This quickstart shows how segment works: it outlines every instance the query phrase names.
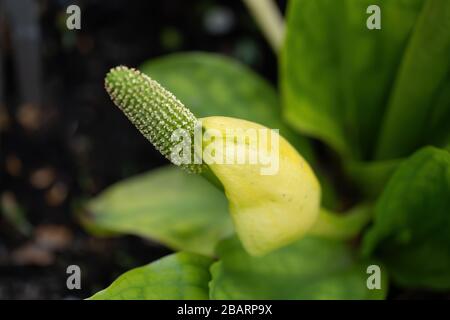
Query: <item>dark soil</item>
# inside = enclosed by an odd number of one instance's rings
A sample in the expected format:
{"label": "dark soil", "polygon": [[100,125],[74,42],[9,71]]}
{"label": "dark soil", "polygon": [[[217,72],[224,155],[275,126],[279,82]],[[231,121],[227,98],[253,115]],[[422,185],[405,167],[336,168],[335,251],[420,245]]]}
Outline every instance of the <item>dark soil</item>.
{"label": "dark soil", "polygon": [[[109,68],[121,64],[137,67],[145,60],[173,52],[195,50],[219,52],[240,59],[271,80],[276,78],[276,59],[240,1],[104,1],[87,0],[83,1],[40,1],[40,18],[43,72],[42,87],[42,103],[23,104],[19,95],[15,62],[15,53],[10,40],[11,27],[6,23],[0,24],[4,72],[3,77],[5,94],[0,135],[0,191],[3,209],[13,215],[0,215],[0,299],[56,299],[85,298],[108,285],[120,274],[131,268],[145,264],[169,253],[168,249],[151,242],[129,236],[112,239],[99,239],[88,234],[81,228],[76,218],[76,212],[84,202],[114,182],[167,163],[111,103],[103,88],[103,78]],[[69,32],[65,27],[66,6],[78,2],[82,11],[82,30]],[[82,271],[82,290],[68,290],[66,286],[66,267],[72,264],[79,265]],[[223,31],[205,28],[205,17],[218,12],[227,15],[232,21]]]}

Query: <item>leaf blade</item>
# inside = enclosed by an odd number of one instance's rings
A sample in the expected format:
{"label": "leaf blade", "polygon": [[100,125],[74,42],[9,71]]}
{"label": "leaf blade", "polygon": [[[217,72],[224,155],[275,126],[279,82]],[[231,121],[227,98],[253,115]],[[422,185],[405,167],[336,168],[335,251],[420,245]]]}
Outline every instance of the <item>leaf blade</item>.
{"label": "leaf blade", "polygon": [[384,298],[387,286],[384,273],[382,273],[382,290],[368,290],[366,286],[367,275],[364,264],[358,263],[349,249],[343,243],[317,237],[307,237],[293,244],[262,257],[255,258],[247,255],[240,245],[237,239],[233,238],[222,241],[218,247],[218,253],[220,260],[211,266],[212,279],[210,285],[210,295],[212,299],[367,299],[371,298],[378,299]]}
{"label": "leaf blade", "polygon": [[373,254],[382,259],[389,269],[393,279],[399,284],[409,287],[425,287],[437,289],[450,288],[450,173],[450,155],[448,151],[430,147],[422,149],[403,162],[394,174],[376,204],[374,224],[364,237],[363,250],[365,255]]}
{"label": "leaf blade", "polygon": [[210,276],[208,269],[212,262],[212,259],[192,253],[181,252],[173,254],[151,263],[145,266],[133,269],[121,275],[109,286],[90,297],[89,300],[172,300],[178,299],[197,300],[204,300],[208,299],[208,283]]}
{"label": "leaf blade", "polygon": [[[288,27],[285,42],[280,61],[281,67],[281,83],[284,118],[302,132],[318,138],[329,144],[342,155],[358,160],[364,160],[371,157],[389,92],[410,33],[413,27],[424,0],[402,1],[366,0],[356,1],[308,0],[290,2],[287,21]],[[370,5],[380,5],[382,12],[382,28],[389,30],[367,30],[366,25],[366,8]]]}
{"label": "leaf blade", "polygon": [[405,54],[399,74],[384,118],[377,150],[377,159],[385,159],[406,156],[412,152],[424,142],[424,137],[430,129],[429,121],[436,103],[441,104],[441,114],[446,114],[446,122],[450,121],[449,115],[450,109],[450,95],[444,96],[445,101],[436,102],[436,98],[442,91],[444,82],[448,82],[450,71],[450,3],[445,0],[429,0],[425,4],[417,23],[414,33]]}
{"label": "leaf blade", "polygon": [[200,176],[190,175],[175,167],[164,167],[124,181],[110,187],[97,197],[89,202],[87,206],[89,224],[110,231],[141,236],[161,242],[176,250],[184,250],[208,255],[212,255],[216,242],[232,233],[233,228],[228,212],[228,204],[223,194]]}

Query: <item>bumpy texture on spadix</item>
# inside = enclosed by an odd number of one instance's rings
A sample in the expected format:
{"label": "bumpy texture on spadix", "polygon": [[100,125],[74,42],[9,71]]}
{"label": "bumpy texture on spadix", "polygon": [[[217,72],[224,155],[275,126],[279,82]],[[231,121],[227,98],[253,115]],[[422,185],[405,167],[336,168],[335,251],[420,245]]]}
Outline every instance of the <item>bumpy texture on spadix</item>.
{"label": "bumpy texture on spadix", "polygon": [[[149,77],[134,69],[120,66],[110,70],[105,79],[105,88],[114,102],[125,114],[129,119],[150,142],[167,158],[171,161],[171,152],[174,146],[180,142],[170,140],[173,132],[178,129],[184,129],[189,133],[193,142],[194,129],[197,119],[174,95]],[[203,171],[204,167],[200,164],[190,163],[192,164],[181,164],[181,167],[192,173],[199,173]],[[194,155],[194,149],[191,154]]]}

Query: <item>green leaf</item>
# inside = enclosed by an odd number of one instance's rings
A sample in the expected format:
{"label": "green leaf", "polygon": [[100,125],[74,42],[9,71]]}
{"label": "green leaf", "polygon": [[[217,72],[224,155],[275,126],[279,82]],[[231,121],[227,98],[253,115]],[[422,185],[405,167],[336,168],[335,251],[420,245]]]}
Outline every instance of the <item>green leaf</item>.
{"label": "green leaf", "polygon": [[227,116],[256,122],[271,128],[280,129],[280,133],[297,148],[307,160],[312,160],[312,153],[311,148],[307,140],[298,136],[282,122],[277,94],[275,90],[269,83],[247,67],[240,63],[224,56],[208,53],[193,52],[195,53],[187,53],[175,54],[148,61],[140,67],[142,71],[160,83],[169,90],[189,108],[197,117],[220,116]]}
{"label": "green leaf", "polygon": [[[323,140],[344,155],[360,160],[369,159],[372,153],[387,99],[411,32],[424,0],[342,0],[292,0],[288,8],[287,19],[287,32],[283,49],[281,53],[281,84],[284,114],[285,119],[302,132]],[[369,30],[366,26],[366,10],[369,5],[380,5],[382,14],[382,30]]]}
{"label": "green leaf", "polygon": [[210,286],[210,296],[214,299],[381,299],[385,297],[387,284],[384,271],[382,274],[382,290],[368,290],[366,286],[367,275],[366,270],[369,263],[357,262],[351,251],[342,243],[336,241],[314,237],[308,237],[262,257],[252,257],[245,252],[236,238],[227,239],[219,243],[218,250],[220,261],[211,266],[212,279]]}
{"label": "green leaf", "polygon": [[385,159],[406,156],[425,143],[425,138],[431,129],[430,120],[436,108],[436,113],[433,118],[432,122],[440,121],[443,126],[446,122],[447,129],[444,133],[447,137],[450,132],[450,95],[447,90],[450,79],[450,0],[427,0],[419,18],[413,35],[405,54],[383,123],[377,151],[377,159]]}
{"label": "green leaf", "polygon": [[185,252],[181,252],[168,256],[144,266],[130,270],[119,277],[108,287],[89,298],[91,300],[180,300],[203,300],[208,299],[208,283],[210,279],[209,267],[212,263],[212,259],[199,255]]}
{"label": "green leaf", "polygon": [[190,251],[207,255],[211,255],[215,245],[219,240],[231,234],[233,229],[228,212],[228,206],[225,196],[217,189],[200,176],[188,174],[175,167],[164,167],[118,183],[109,188],[88,204],[87,209],[88,214],[87,218],[91,224],[102,229],[122,233],[132,234],[156,240],[176,250]]}
{"label": "green leaf", "polygon": [[373,254],[381,258],[388,268],[393,279],[401,285],[411,287],[426,287],[440,289],[450,289],[450,156],[449,151],[428,147],[417,152],[402,163],[391,179],[376,205],[375,212],[375,222],[364,238],[363,246],[365,255]]}

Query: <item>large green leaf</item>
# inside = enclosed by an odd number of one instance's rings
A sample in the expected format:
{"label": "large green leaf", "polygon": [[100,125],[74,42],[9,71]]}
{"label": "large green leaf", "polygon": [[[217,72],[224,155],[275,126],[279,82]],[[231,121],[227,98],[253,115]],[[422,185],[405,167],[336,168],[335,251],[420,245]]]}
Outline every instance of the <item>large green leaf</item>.
{"label": "large green leaf", "polygon": [[212,259],[200,255],[184,252],[180,252],[163,258],[147,265],[142,267],[136,268],[125,273],[119,277],[108,287],[89,298],[93,300],[176,300],[182,299],[187,300],[208,299],[208,283],[210,279],[209,267],[212,263]]}
{"label": "large green leaf", "polygon": [[151,60],[143,64],[140,69],[176,95],[197,117],[218,116],[225,116],[238,118],[256,122],[271,128],[280,129],[280,133],[294,145],[306,159],[311,160],[312,152],[307,141],[296,134],[284,124],[281,119],[279,103],[276,91],[269,83],[247,67],[236,61],[221,55],[206,53],[194,52],[169,55],[161,58]]}
{"label": "large green leaf", "polygon": [[236,238],[227,239],[221,242],[218,247],[219,262],[215,263],[211,268],[212,278],[210,285],[210,296],[214,299],[380,299],[385,297],[387,284],[386,275],[382,271],[382,290],[367,290],[366,281],[368,277],[366,270],[368,263],[357,262],[351,251],[343,244],[339,242],[315,237],[308,237],[262,257],[252,257],[245,252]]}
{"label": "large green leaf", "polygon": [[[450,133],[450,95],[448,91],[450,79],[450,0],[427,0],[416,26],[414,33],[405,54],[383,124],[377,151],[377,158],[384,159],[406,156],[423,144],[430,130],[439,137],[430,137],[438,142],[441,134],[447,137]],[[439,132],[439,127],[446,126],[446,131]]]}
{"label": "large green leaf", "polygon": [[165,167],[118,183],[109,188],[88,204],[87,209],[87,220],[90,225],[115,232],[132,234],[154,239],[176,250],[182,250],[211,255],[215,245],[222,238],[232,233],[233,228],[228,212],[228,206],[225,195],[200,176],[188,174],[176,167]]}
{"label": "large green leaf", "polygon": [[412,287],[450,288],[450,156],[449,151],[428,147],[419,151],[402,163],[391,179],[376,205],[374,224],[364,238],[364,250],[366,254],[374,253],[378,257],[382,258],[393,277],[400,285]]}
{"label": "large green leaf", "polygon": [[[343,154],[361,160],[370,158],[386,103],[409,37],[423,4],[424,0],[341,0],[292,0],[288,8],[287,21],[287,32],[281,56],[281,86],[285,119],[301,131],[323,140]],[[366,27],[367,11],[368,5],[380,5],[382,14],[382,30],[370,30]]]}

